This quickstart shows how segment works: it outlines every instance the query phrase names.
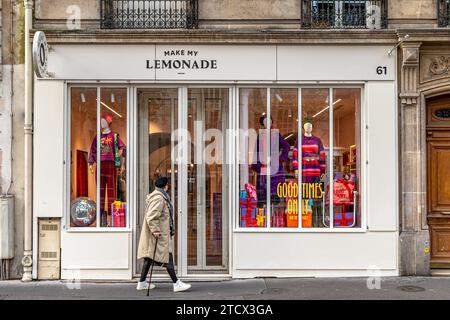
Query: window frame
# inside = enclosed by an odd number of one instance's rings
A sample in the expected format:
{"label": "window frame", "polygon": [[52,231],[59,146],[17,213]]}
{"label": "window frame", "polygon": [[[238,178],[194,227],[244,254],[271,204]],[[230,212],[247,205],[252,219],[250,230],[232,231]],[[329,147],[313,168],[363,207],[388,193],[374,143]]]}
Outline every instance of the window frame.
{"label": "window frame", "polygon": [[[368,223],[369,219],[367,209],[368,204],[367,191],[367,161],[368,157],[367,130],[367,98],[365,92],[366,83],[350,81],[338,83],[334,82],[325,82],[316,85],[309,82],[301,83],[297,82],[275,83],[236,83],[228,85],[232,98],[229,103],[229,126],[230,134],[227,134],[227,144],[234,140],[236,147],[235,151],[230,149],[229,157],[230,187],[228,203],[230,208],[234,208],[236,212],[231,211],[231,232],[245,233],[363,233],[368,231]],[[239,134],[231,134],[231,130],[239,133],[239,90],[248,88],[263,88],[267,89],[288,88],[296,88],[300,93],[303,88],[329,89],[334,88],[356,88],[361,90],[360,103],[360,146],[359,154],[361,158],[360,165],[359,188],[361,227],[345,228],[341,227],[337,228],[245,228],[239,227],[239,162],[237,150],[239,150]],[[131,232],[135,223],[135,212],[137,208],[137,186],[136,182],[137,168],[137,129],[136,125],[137,117],[136,102],[138,89],[149,87],[156,88],[162,86],[103,82],[98,83],[82,82],[65,82],[64,87],[65,102],[64,115],[64,161],[65,169],[64,173],[63,208],[64,212],[62,229],[66,232],[83,233],[116,233]],[[127,224],[125,228],[91,227],[70,227],[70,198],[71,168],[70,163],[71,141],[71,88],[127,88],[127,196]],[[175,88],[184,87],[180,84],[166,84],[164,88],[173,86]],[[301,94],[298,95],[299,112],[301,112]],[[224,84],[213,83],[209,86],[223,86]]]}
{"label": "window frame", "polygon": [[[387,29],[388,7],[387,0],[302,0],[302,28],[323,29]],[[369,10],[374,6],[380,7],[380,28],[372,28],[368,26],[369,20],[373,17]],[[349,10],[345,8],[352,4],[360,6],[361,12],[364,12],[364,20],[362,15],[351,15]],[[329,16],[325,18],[320,18],[320,10],[328,6],[327,12]],[[323,26],[312,26],[315,17],[322,22]],[[351,21],[356,21],[361,23],[354,23]],[[306,18],[306,24],[303,22]],[[306,6],[309,8],[304,8]]]}
{"label": "window frame", "polygon": [[[64,161],[65,169],[64,174],[63,207],[64,213],[62,230],[75,233],[127,233],[131,232],[134,221],[134,213],[136,202],[135,195],[132,191],[136,189],[134,185],[135,177],[135,167],[134,162],[135,156],[136,130],[134,125],[136,114],[133,104],[135,91],[132,86],[127,84],[107,83],[102,84],[89,82],[71,83],[66,82],[64,90],[65,97],[64,120]],[[71,139],[72,117],[71,110],[72,106],[71,99],[72,89],[79,88],[93,89],[97,90],[97,118],[100,114],[101,89],[125,89],[127,94],[126,101],[126,110],[127,114],[126,119],[127,144],[126,167],[126,178],[127,210],[125,216],[126,223],[125,227],[102,227],[99,218],[98,201],[99,189],[96,184],[97,206],[97,218],[95,227],[75,227],[71,226],[71,217],[70,213],[72,172],[71,171]],[[98,142],[100,123],[97,119],[97,140]],[[99,176],[99,166],[96,166],[96,170],[95,175]]]}
{"label": "window frame", "polygon": [[[367,104],[365,92],[365,85],[351,84],[337,84],[331,83],[328,85],[323,84],[319,85],[297,85],[287,84],[285,85],[279,84],[249,85],[236,85],[235,106],[232,106],[235,116],[233,129],[237,132],[235,139],[236,145],[236,150],[240,150],[240,139],[239,135],[240,123],[240,115],[239,110],[241,89],[259,89],[263,88],[267,89],[267,103],[266,108],[268,117],[270,117],[271,101],[270,93],[272,89],[297,89],[298,117],[302,120],[302,89],[329,89],[329,96],[333,97],[334,89],[360,89],[359,124],[360,144],[359,148],[360,164],[358,182],[359,185],[358,196],[360,200],[360,227],[334,227],[334,223],[330,223],[330,227],[326,228],[302,228],[301,221],[299,217],[299,226],[296,228],[282,228],[270,226],[270,209],[266,213],[266,227],[250,228],[240,227],[240,213],[239,208],[240,172],[239,151],[236,151],[234,162],[236,169],[234,173],[235,183],[234,183],[231,197],[235,200],[234,205],[235,213],[233,214],[234,224],[233,232],[240,233],[364,233],[368,231],[368,227],[367,204],[368,200],[366,196],[367,192],[367,150],[367,136],[366,132],[368,122],[366,108]],[[330,152],[332,155],[334,140],[334,131],[332,134],[333,122],[330,117]],[[334,208],[331,192],[330,197],[330,202],[331,206],[329,212],[334,214]],[[334,158],[329,156],[326,163],[329,167]],[[301,132],[302,128],[301,121],[298,121],[298,132]],[[330,179],[329,183],[332,183],[334,175],[330,175]],[[299,174],[299,182],[301,183],[302,174]],[[331,117],[333,114],[333,108],[330,108]],[[331,104],[332,99],[329,100]]]}

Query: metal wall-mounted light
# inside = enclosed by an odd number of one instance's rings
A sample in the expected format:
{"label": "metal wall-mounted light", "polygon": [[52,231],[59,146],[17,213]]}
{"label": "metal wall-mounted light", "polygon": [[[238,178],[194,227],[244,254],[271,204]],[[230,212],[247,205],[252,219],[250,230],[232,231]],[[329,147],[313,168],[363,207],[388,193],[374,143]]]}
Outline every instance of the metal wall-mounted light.
{"label": "metal wall-mounted light", "polygon": [[410,37],[409,34],[408,34],[404,36],[403,39],[398,42],[394,47],[387,51],[387,55],[390,57],[391,57],[394,51],[395,50],[406,40]]}

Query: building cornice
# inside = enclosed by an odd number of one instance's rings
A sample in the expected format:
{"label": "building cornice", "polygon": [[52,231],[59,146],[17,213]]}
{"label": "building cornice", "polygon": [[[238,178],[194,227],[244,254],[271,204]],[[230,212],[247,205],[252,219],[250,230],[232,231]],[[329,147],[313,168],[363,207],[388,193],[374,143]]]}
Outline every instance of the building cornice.
{"label": "building cornice", "polygon": [[450,29],[436,28],[431,28],[429,29],[401,29],[397,30],[399,38],[404,38],[405,35],[409,35],[408,42],[436,43],[450,43]]}
{"label": "building cornice", "polygon": [[162,44],[166,43],[175,44],[288,44],[339,44],[343,45],[348,44],[395,44],[398,40],[397,33],[393,30],[285,30],[260,30],[256,31],[203,29],[191,30],[88,30],[77,31],[45,30],[39,29],[45,32],[49,43],[54,44],[147,44]]}

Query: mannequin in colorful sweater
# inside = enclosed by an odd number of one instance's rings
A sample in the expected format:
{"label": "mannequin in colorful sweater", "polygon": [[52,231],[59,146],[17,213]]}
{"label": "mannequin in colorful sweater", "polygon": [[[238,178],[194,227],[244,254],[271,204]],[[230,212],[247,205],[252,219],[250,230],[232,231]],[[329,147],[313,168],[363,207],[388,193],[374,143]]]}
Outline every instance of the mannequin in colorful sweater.
{"label": "mannequin in colorful sweater", "polygon": [[[305,118],[303,127],[305,132],[302,136],[302,183],[311,183],[320,182],[322,176],[326,171],[326,154],[321,139],[313,135],[312,134],[313,126],[311,118]],[[298,139],[297,137],[293,153],[293,168],[297,174],[299,169],[298,156]]]}
{"label": "mannequin in colorful sweater", "polygon": [[[288,156],[290,148],[289,143],[283,138],[279,132],[279,130],[273,129],[273,121],[271,117],[269,126],[270,126],[271,137],[270,141],[271,149],[270,159],[271,163],[270,172],[270,191],[274,202],[278,201],[277,194],[277,185],[285,182],[285,173],[283,163],[288,160]],[[266,149],[266,130],[261,130],[257,138],[252,168],[257,174],[257,183],[256,187],[258,198],[258,207],[263,207],[266,202],[267,196],[267,164],[265,160],[267,156]],[[265,115],[260,118],[260,123],[264,128],[267,128],[267,118]]]}
{"label": "mannequin in colorful sweater", "polygon": [[[302,162],[301,166],[302,174],[302,183],[320,183],[324,174],[326,173],[326,154],[321,139],[313,135],[312,136],[313,122],[311,118],[306,117],[303,121],[304,134],[302,136]],[[322,219],[323,211],[321,199],[312,199],[311,205],[312,209],[312,227],[323,227]],[[298,162],[299,155],[298,148],[298,137],[294,147],[293,156],[293,167],[296,173],[296,176],[298,176],[299,163]]]}
{"label": "mannequin in colorful sweater", "polygon": [[[106,212],[110,215],[111,205],[116,198],[117,184],[116,186],[117,175],[121,173],[117,171],[120,170],[121,164],[119,151],[122,151],[122,156],[126,157],[126,146],[120,138],[118,134],[113,132],[110,127],[114,118],[110,115],[104,115],[101,119],[101,125],[102,131],[100,137],[100,152],[97,151],[97,136],[94,137],[91,144],[88,162],[91,173],[95,174],[93,165],[97,162],[97,154],[99,153],[100,161],[100,205],[102,212]],[[102,214],[102,226],[106,226],[107,222]],[[105,198],[107,195],[107,203],[105,207]]]}

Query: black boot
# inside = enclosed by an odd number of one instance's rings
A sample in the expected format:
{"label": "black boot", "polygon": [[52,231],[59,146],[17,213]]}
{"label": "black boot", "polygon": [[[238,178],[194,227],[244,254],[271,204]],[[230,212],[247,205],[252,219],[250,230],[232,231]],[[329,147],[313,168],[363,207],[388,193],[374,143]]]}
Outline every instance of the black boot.
{"label": "black boot", "polygon": [[107,213],[106,211],[102,211],[101,214],[101,227],[107,227]]}

